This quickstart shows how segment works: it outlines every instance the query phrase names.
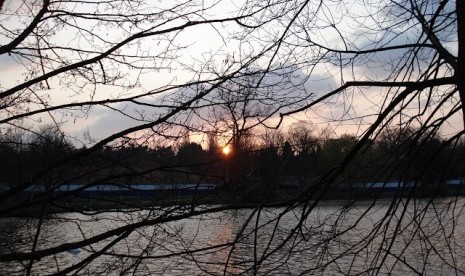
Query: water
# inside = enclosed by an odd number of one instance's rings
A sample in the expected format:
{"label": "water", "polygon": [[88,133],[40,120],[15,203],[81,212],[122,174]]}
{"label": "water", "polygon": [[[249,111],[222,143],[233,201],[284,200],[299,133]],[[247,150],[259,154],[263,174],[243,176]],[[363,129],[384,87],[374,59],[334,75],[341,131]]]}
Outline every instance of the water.
{"label": "water", "polygon": [[[225,210],[157,224],[156,219],[168,220],[169,216],[184,215],[191,211],[189,208],[179,209],[168,207],[150,211],[112,212],[90,215],[71,213],[54,215],[43,222],[36,250],[55,247],[63,243],[70,243],[84,240],[117,228],[136,223],[149,224],[132,230],[129,235],[73,273],[80,275],[230,275],[238,274],[249,275],[355,275],[359,274],[398,275],[465,275],[465,230],[464,199],[447,198],[429,202],[425,200],[404,200],[363,201],[349,206],[342,202],[324,202],[309,212],[301,206],[288,210],[284,208]],[[95,255],[119,235],[115,235],[93,244],[55,254],[33,262],[31,274],[36,275],[52,274],[61,271]],[[30,251],[39,221],[15,218],[1,219],[0,254]],[[0,270],[0,275],[23,275],[29,261],[19,262],[2,262]],[[201,206],[198,210],[214,209],[219,206]]]}

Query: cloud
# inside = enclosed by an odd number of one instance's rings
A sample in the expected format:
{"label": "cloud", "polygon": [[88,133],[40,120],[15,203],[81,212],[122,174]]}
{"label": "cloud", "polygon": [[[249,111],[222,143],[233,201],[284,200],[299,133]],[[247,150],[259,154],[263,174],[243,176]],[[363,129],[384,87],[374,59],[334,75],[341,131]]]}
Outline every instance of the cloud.
{"label": "cloud", "polygon": [[[279,114],[292,110],[308,103],[315,98],[337,87],[336,82],[332,76],[327,73],[307,75],[297,66],[287,65],[271,72],[264,77],[261,83],[261,88],[252,90],[258,95],[251,102],[250,107],[259,111],[262,118],[275,114],[270,120],[273,121]],[[152,121],[165,114],[170,109],[144,106],[131,102],[112,104],[111,108],[100,106],[96,106],[86,113],[74,112],[76,120],[67,122],[64,127],[72,136],[82,137],[88,133],[93,138],[99,140],[126,129]],[[186,110],[169,119],[173,122],[190,125],[193,129],[208,128],[208,123],[214,124],[216,119],[212,112],[213,108],[218,110],[224,107],[224,100],[219,97],[219,90],[214,90],[201,100],[194,103],[195,110]],[[193,87],[180,90],[175,90],[157,98],[139,99],[151,104],[162,104],[177,105],[194,97],[199,92]],[[247,79],[235,79],[236,84]],[[224,88],[232,87],[225,84]],[[262,76],[258,74],[256,78]]]}

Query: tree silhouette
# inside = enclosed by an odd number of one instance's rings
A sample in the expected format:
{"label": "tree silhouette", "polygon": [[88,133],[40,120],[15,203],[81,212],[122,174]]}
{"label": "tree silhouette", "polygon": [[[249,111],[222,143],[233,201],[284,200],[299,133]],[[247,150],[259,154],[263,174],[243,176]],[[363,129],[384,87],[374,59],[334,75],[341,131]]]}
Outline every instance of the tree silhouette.
{"label": "tree silhouette", "polygon": [[[462,184],[465,83],[464,1],[397,0],[393,1],[317,1],[293,0],[249,1],[181,1],[158,3],[136,0],[102,1],[42,1],[0,1],[0,120],[2,176],[0,194],[1,231],[0,252],[1,274],[179,274],[190,274],[175,268],[184,267],[196,274],[426,274],[429,270],[450,274],[464,273],[462,247],[463,198],[434,199],[449,177]],[[234,146],[226,176],[239,187],[218,205],[204,205],[199,198],[201,181],[224,179],[224,158],[208,155],[199,144],[185,142],[186,133],[203,140],[209,132]],[[163,184],[187,173],[195,176],[196,187],[191,195],[182,189],[170,194],[160,192],[156,198],[123,198],[90,193],[96,189],[107,191],[113,187],[132,192],[135,182]],[[264,201],[258,187],[278,187],[268,183],[281,177],[302,174],[303,189]],[[290,129],[288,140],[258,151],[255,136],[263,129]],[[329,127],[334,135],[328,139],[315,140],[308,129],[289,125],[298,119]],[[348,188],[356,189],[355,197],[343,193],[345,201],[334,206],[321,201],[339,188]],[[386,202],[375,196],[366,201],[357,201],[368,188],[390,189],[397,185]],[[69,190],[70,185],[79,182],[79,190]],[[172,147],[182,144],[175,156]]]}

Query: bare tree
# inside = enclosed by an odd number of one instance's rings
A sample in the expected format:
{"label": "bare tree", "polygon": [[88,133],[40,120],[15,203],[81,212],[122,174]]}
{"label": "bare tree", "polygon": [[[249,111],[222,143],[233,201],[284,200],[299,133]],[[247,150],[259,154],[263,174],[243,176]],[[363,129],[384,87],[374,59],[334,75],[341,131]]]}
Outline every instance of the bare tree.
{"label": "bare tree", "polygon": [[[2,75],[0,86],[0,131],[2,136],[18,129],[31,133],[39,133],[41,124],[52,125],[61,142],[74,143],[64,155],[43,166],[28,177],[2,184],[0,195],[3,233],[6,238],[0,242],[0,260],[5,273],[36,274],[113,274],[162,273],[186,274],[182,269],[207,274],[381,274],[398,273],[423,274],[429,271],[463,274],[463,198],[453,197],[440,200],[418,197],[423,183],[406,175],[396,179],[395,193],[386,202],[375,196],[360,202],[349,196],[344,203],[328,206],[322,201],[375,145],[374,141],[393,126],[414,131],[408,136],[424,146],[444,132],[444,137],[427,157],[417,174],[427,173],[439,155],[449,167],[459,163],[453,153],[443,159],[443,152],[459,148],[464,131],[465,67],[463,22],[465,2],[413,0],[381,1],[244,1],[238,8],[233,1],[176,1],[156,4],[145,1],[44,1],[0,1],[0,55]],[[256,127],[275,128],[286,126],[289,116],[329,125],[336,132],[354,132],[357,137],[336,165],[282,200],[251,206],[232,199],[221,205],[203,205],[199,198],[201,183],[215,178],[211,169],[218,160],[185,160],[181,163],[161,162],[147,150],[175,142],[186,133],[218,132],[226,135],[238,149],[250,150],[242,144]],[[160,182],[174,175],[196,172],[194,196],[185,198],[179,193],[144,200],[83,194],[84,190],[108,184],[130,190],[131,184]],[[421,157],[421,147],[411,151],[409,158],[389,160],[406,169]],[[211,43],[199,52],[192,38],[206,31]],[[436,183],[438,191],[446,183],[448,170],[444,169]],[[292,128],[296,138],[308,134],[307,129]],[[77,190],[62,190],[75,182],[86,183]],[[394,178],[383,170],[383,188]],[[30,190],[42,183],[50,187],[42,192]],[[85,207],[97,203],[106,203],[95,210]],[[20,219],[33,213],[34,219]]]}
{"label": "bare tree", "polygon": [[313,132],[315,132],[314,127],[311,123],[307,124],[301,121],[292,125],[289,129],[288,134],[288,139],[293,146],[296,153],[301,154],[310,153],[314,153],[318,151],[319,143],[318,139]]}
{"label": "bare tree", "polygon": [[270,148],[280,150],[278,149],[282,148],[285,142],[285,137],[283,133],[280,129],[271,129],[265,128],[262,135],[261,134],[262,146],[265,150]]}

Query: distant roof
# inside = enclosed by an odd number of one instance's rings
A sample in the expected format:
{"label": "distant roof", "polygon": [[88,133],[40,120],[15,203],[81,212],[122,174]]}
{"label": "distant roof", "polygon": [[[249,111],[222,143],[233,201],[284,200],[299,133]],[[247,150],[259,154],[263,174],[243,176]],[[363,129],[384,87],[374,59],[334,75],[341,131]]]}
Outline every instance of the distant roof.
{"label": "distant roof", "polygon": [[410,187],[414,187],[415,183],[413,182],[399,182],[394,181],[390,182],[374,182],[364,183],[364,185],[363,186],[367,188],[393,188]]}
{"label": "distant roof", "polygon": [[[74,191],[79,189],[83,189],[83,191],[107,192],[116,191],[128,191],[132,190],[149,191],[176,190],[211,190],[216,189],[216,184],[204,183],[196,184],[198,183],[176,184],[132,184],[126,185],[103,183],[99,183],[90,185],[80,184],[65,184],[54,187],[54,191],[63,192],[67,192]],[[25,189],[26,192],[45,192],[45,186],[38,184],[34,184]]]}
{"label": "distant roof", "polygon": [[463,179],[449,179],[451,180],[446,180],[445,183],[447,185],[465,185],[465,180]]}

